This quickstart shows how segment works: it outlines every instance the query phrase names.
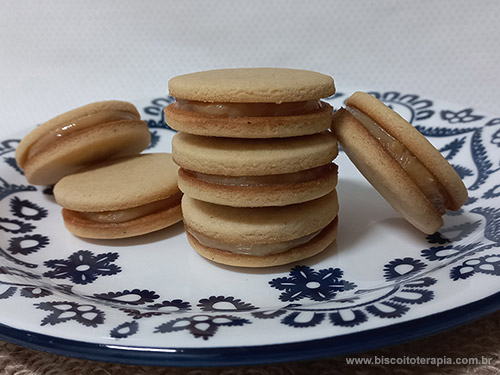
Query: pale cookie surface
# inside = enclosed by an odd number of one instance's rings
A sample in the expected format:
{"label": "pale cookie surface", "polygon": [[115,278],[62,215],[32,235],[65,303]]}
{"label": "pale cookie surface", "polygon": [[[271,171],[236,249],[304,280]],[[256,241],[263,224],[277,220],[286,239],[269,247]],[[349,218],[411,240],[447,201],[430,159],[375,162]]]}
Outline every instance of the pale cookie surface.
{"label": "pale cookie surface", "polygon": [[468,195],[467,191],[462,181],[453,168],[435,147],[416,129],[398,114],[374,97],[366,93],[360,92],[355,92],[346,102],[346,106],[353,107],[359,110],[371,118],[388,133],[401,143],[423,164],[448,192],[451,201],[449,209],[456,210],[466,202]]}
{"label": "pale cookie surface", "polygon": [[335,241],[338,229],[338,220],[336,218],[315,237],[310,241],[300,246],[281,253],[262,256],[255,256],[239,254],[235,254],[230,252],[204,246],[191,235],[187,233],[188,240],[190,244],[199,254],[205,258],[218,263],[232,266],[241,267],[257,268],[277,266],[296,262],[317,255],[323,251]]}
{"label": "pale cookie surface", "polygon": [[86,212],[115,211],[135,207],[166,198],[179,193],[177,182],[177,173],[178,167],[173,163],[171,154],[164,153],[138,155],[111,160],[100,164],[88,169],[66,177],[59,181],[54,188],[54,193],[57,203],[70,210]]}
{"label": "pale cookie surface", "polygon": [[330,131],[307,136],[286,138],[258,139],[241,139],[198,136],[184,133],[179,133],[175,135],[172,142],[173,158],[178,165],[186,169],[204,173],[228,176],[257,176],[296,172],[327,164],[337,156],[338,152],[337,138]]}
{"label": "pale cookie surface", "polygon": [[234,69],[222,69],[199,72],[182,75],[172,78],[169,82],[169,89],[170,95],[179,98],[198,101],[217,102],[262,103],[273,103],[292,102],[323,98],[333,95],[335,91],[334,81],[330,76],[311,71],[294,69],[278,68],[238,68]]}
{"label": "pale cookie surface", "polygon": [[24,137],[16,149],[16,160],[19,166],[23,168],[30,148],[38,139],[49,132],[57,129],[62,126],[66,126],[78,119],[104,112],[113,111],[117,111],[126,112],[132,115],[135,119],[139,120],[140,116],[134,105],[127,102],[110,100],[112,101],[105,101],[92,103],[74,109],[57,116],[40,125]]}
{"label": "pale cookie surface", "polygon": [[27,179],[30,183],[38,185],[49,185],[54,184],[64,177],[91,165],[113,157],[138,154],[150,144],[150,133],[147,124],[142,121],[136,120],[134,121],[118,121],[80,131],[49,148],[43,150],[24,164],[24,172]]}
{"label": "pale cookie surface", "polygon": [[443,219],[431,203],[415,183],[401,167],[398,162],[389,155],[375,138],[371,136],[367,129],[345,110],[341,109],[335,114],[333,126],[344,151],[357,168],[395,210],[421,231],[431,234],[443,225]]}
{"label": "pale cookie surface", "polygon": [[185,226],[195,231],[218,241],[233,244],[266,244],[287,241],[305,236],[322,229],[336,217],[339,209],[336,190],[318,199],[299,204],[280,207],[238,208],[212,204],[194,199],[184,195],[182,201],[182,206]]}
{"label": "pale cookie surface", "polygon": [[36,128],[23,138],[16,150],[16,161],[20,168],[24,170],[26,178],[30,183],[38,185],[47,185],[54,184],[63,177],[92,164],[114,157],[137,154],[146,148],[150,142],[150,133],[147,124],[140,120],[140,115],[133,104],[121,101],[104,101],[89,104],[59,115]]}

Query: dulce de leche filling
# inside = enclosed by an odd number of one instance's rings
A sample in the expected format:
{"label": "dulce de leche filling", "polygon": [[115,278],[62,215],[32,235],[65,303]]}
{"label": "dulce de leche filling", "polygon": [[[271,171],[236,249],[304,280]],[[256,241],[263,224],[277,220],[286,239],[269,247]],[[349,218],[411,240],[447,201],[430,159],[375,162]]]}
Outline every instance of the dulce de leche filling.
{"label": "dulce de leche filling", "polygon": [[33,143],[28,152],[27,159],[31,158],[54,143],[63,138],[85,129],[101,124],[124,120],[133,120],[138,118],[130,112],[114,110],[109,110],[92,114],[75,119],[48,132]]}
{"label": "dulce de leche filling", "polygon": [[286,184],[296,184],[311,181],[319,178],[330,172],[336,172],[338,167],[333,162],[325,165],[310,169],[293,173],[273,175],[255,176],[232,176],[214,175],[202,173],[184,169],[183,172],[196,179],[203,182],[231,186],[238,186],[242,187],[251,186],[281,185]]}
{"label": "dulce de leche filling", "polygon": [[263,256],[281,253],[303,245],[307,243],[320,234],[325,228],[305,236],[287,241],[265,244],[241,244],[229,243],[218,240],[196,231],[186,225],[186,231],[191,235],[202,245],[207,247],[230,252],[234,254],[257,256]]}
{"label": "dulce de leche filling", "polygon": [[158,212],[165,210],[180,204],[182,193],[178,193],[170,197],[143,205],[127,209],[114,211],[92,212],[77,212],[80,216],[90,221],[98,223],[121,223],[132,220]]}
{"label": "dulce de leche filling", "polygon": [[319,100],[315,100],[295,102],[273,103],[232,103],[204,102],[181,99],[176,99],[174,106],[179,109],[183,110],[211,116],[232,117],[260,117],[283,116],[289,116],[306,114],[318,110],[322,108],[322,102]]}
{"label": "dulce de leche filling", "polygon": [[382,127],[368,116],[356,108],[346,107],[347,110],[379,141],[382,146],[399,164],[402,168],[430,201],[440,214],[444,214],[449,200],[448,194],[444,188],[424,165],[401,143],[384,130]]}

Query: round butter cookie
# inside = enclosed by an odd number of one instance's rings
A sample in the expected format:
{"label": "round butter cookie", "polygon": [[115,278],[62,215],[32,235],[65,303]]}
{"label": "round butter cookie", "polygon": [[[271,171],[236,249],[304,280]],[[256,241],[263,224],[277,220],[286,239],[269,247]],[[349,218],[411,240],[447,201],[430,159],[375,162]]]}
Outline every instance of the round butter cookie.
{"label": "round butter cookie", "polygon": [[21,141],[16,150],[16,160],[19,167],[23,169],[28,182],[37,185],[49,185],[55,183],[65,176],[85,167],[112,157],[138,154],[148,146],[150,141],[150,134],[147,124],[140,120],[140,116],[135,106],[130,103],[121,101],[104,101],[90,104],[80,107],[58,116],[42,124],[31,132]]}
{"label": "round butter cookie", "polygon": [[337,156],[338,150],[337,139],[333,133],[327,131],[316,134],[290,138],[250,139],[211,137],[206,137],[183,133],[176,134],[173,139],[172,146],[174,160],[181,168],[179,172],[179,187],[186,194],[194,198],[213,203],[237,207],[281,206],[303,202],[318,198],[334,190],[337,183],[337,166],[331,162]]}
{"label": "round butter cookie", "polygon": [[169,92],[177,101],[165,108],[165,116],[167,124],[176,130],[193,134],[209,136],[247,138],[273,138],[297,136],[318,133],[329,128],[332,114],[332,107],[319,99],[333,95],[336,91],[332,77],[319,73],[305,70],[278,68],[239,68],[237,69],[223,69],[192,73],[175,77],[169,81]]}
{"label": "round butter cookie", "polygon": [[398,114],[371,95],[361,92],[356,92],[346,102],[346,108],[338,110],[333,118],[332,129],[346,153],[360,171],[388,202],[412,224],[424,233],[431,234],[438,230],[443,224],[442,216],[447,209],[457,210],[466,202],[468,194],[463,182],[453,168],[434,146],[410,124]]}
{"label": "round butter cookie", "polygon": [[222,264],[245,267],[267,267],[291,263],[314,255],[322,251],[336,239],[337,225],[338,202],[335,190],[323,197],[304,203],[279,207],[239,208],[213,204],[197,200],[184,194],[182,201],[185,227],[190,244],[196,251],[206,258]]}
{"label": "round butter cookie", "polygon": [[172,225],[182,220],[182,216],[180,203],[182,194],[177,187],[177,167],[168,153],[157,153],[128,156],[112,159],[65,177],[54,186],[54,195],[57,203],[63,207],[62,212],[64,222],[68,230],[79,237],[102,239],[125,238],[152,232]]}

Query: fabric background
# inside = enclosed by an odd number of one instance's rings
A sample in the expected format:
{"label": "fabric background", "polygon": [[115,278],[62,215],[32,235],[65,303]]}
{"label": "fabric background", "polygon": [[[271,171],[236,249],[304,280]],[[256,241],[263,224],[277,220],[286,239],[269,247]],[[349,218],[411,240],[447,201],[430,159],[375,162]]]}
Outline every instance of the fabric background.
{"label": "fabric background", "polygon": [[[0,4],[0,130],[2,135],[31,129],[34,125],[69,109],[97,100],[146,98],[167,94],[167,81],[174,75],[212,68],[251,66],[282,66],[316,70],[334,76],[339,91],[345,87],[364,90],[396,90],[451,102],[495,114],[500,113],[500,29],[499,24],[500,2],[494,0],[458,1],[437,1],[360,0],[356,1],[296,0],[213,1],[107,0],[70,1],[2,0]],[[427,374],[469,373],[500,374],[500,315],[496,313],[479,321],[438,336],[369,353],[387,356],[408,355],[462,357],[490,356],[493,360],[490,366],[413,367],[409,366],[346,366],[343,358],[289,364],[233,369],[167,369],[103,364],[65,358],[26,349],[5,343],[0,344],[0,373],[5,374],[264,374],[333,374],[345,371],[355,374],[380,373]]]}

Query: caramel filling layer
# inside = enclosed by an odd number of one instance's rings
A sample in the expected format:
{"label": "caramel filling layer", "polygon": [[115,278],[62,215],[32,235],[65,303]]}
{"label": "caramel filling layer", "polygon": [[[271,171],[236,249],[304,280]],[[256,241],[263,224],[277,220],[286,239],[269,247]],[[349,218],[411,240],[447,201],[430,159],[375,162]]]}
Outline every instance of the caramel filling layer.
{"label": "caramel filling layer", "polygon": [[180,204],[182,194],[178,193],[173,196],[143,205],[127,209],[114,211],[92,212],[78,212],[80,216],[90,221],[101,223],[120,223],[132,220],[155,213],[161,211],[166,210],[179,204]]}
{"label": "caramel filling layer", "polygon": [[74,120],[48,132],[33,143],[28,152],[27,159],[29,159],[56,142],[61,139],[82,130],[101,124],[123,120],[130,120],[139,119],[135,115],[129,112],[123,111],[110,110],[108,111],[104,111],[81,117]]}
{"label": "caramel filling layer", "polygon": [[355,108],[349,107],[345,108],[379,141],[382,146],[398,163],[431,202],[437,211],[441,214],[445,213],[449,198],[448,194],[444,188],[430,172],[407,148],[388,133],[377,123],[364,113]]}
{"label": "caramel filling layer", "polygon": [[181,99],[176,99],[174,106],[179,109],[183,110],[211,116],[230,117],[260,117],[283,116],[289,116],[306,114],[318,110],[322,108],[322,102],[318,100],[296,102],[272,103],[216,103],[204,102]]}
{"label": "caramel filling layer", "polygon": [[257,256],[263,256],[281,253],[303,245],[307,243],[320,234],[326,227],[320,230],[305,236],[287,241],[265,244],[236,244],[224,242],[210,237],[196,231],[186,225],[186,231],[194,237],[201,245],[212,248],[230,252],[234,254]]}
{"label": "caramel filling layer", "polygon": [[213,184],[217,184],[229,186],[238,186],[242,187],[253,186],[259,186],[280,185],[301,183],[311,181],[323,177],[324,175],[333,171],[336,172],[338,168],[336,164],[330,162],[329,164],[306,170],[293,173],[273,175],[257,176],[227,176],[206,174],[189,170],[183,169],[183,172],[200,181]]}

